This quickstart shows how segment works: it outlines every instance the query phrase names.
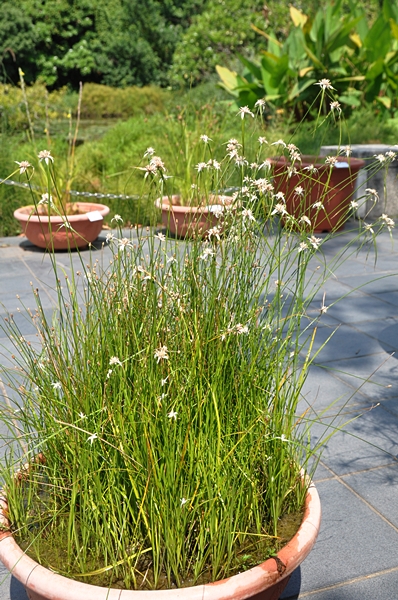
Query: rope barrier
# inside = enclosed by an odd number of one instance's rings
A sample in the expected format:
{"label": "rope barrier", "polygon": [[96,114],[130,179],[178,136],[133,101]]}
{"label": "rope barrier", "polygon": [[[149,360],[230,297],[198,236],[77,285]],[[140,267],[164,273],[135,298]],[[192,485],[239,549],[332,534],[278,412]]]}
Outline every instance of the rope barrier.
{"label": "rope barrier", "polygon": [[[69,193],[71,196],[100,199],[98,198],[115,199],[128,199],[139,200],[141,196],[135,195],[128,195],[107,193],[93,192],[70,190]],[[36,191],[43,192],[43,188],[35,185],[21,182],[14,181],[9,179],[0,179],[0,183],[26,189],[31,189]],[[219,191],[219,193],[231,193],[236,191],[240,188],[234,187],[230,187]]]}
{"label": "rope barrier", "polygon": [[[136,195],[131,195],[115,194],[107,193],[107,194],[96,192],[84,192],[74,190],[70,190],[70,196],[100,199],[98,198],[117,199],[130,199],[139,200],[140,197]],[[0,183],[26,189],[32,189],[40,192],[44,191],[40,187],[26,183],[21,182],[17,182],[9,179],[0,179]]]}

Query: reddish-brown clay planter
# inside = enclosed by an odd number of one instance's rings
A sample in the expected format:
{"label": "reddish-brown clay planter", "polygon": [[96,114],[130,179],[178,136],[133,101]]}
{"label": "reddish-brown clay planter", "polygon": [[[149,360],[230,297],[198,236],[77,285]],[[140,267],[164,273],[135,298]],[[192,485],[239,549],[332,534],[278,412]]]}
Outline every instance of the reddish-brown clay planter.
{"label": "reddish-brown clay planter", "polygon": [[[311,551],[317,537],[320,525],[321,515],[320,501],[315,486],[311,484],[307,496],[302,524],[294,537],[278,554],[278,560],[272,558],[253,568],[234,576],[214,583],[179,589],[151,591],[136,591],[104,588],[74,581],[53,573],[25,555],[8,531],[3,531],[0,535],[0,559],[9,570],[25,587],[30,600],[246,600],[277,600],[288,582],[290,576]],[[9,526],[6,518],[7,504],[3,500],[3,515],[0,522],[5,527]]]}
{"label": "reddish-brown clay planter", "polygon": [[109,213],[109,208],[103,204],[93,203],[77,202],[73,205],[79,213],[66,216],[73,231],[62,226],[64,221],[60,216],[40,216],[33,214],[36,208],[32,205],[20,208],[14,212],[14,217],[20,222],[22,229],[28,240],[38,247],[50,250],[65,250],[71,248],[83,248],[96,239],[101,231],[104,217]]}
{"label": "reddish-brown clay planter", "polygon": [[[343,227],[349,204],[355,189],[355,183],[359,171],[365,164],[364,160],[341,156],[337,158],[337,164],[332,167],[325,163],[325,158],[307,155],[303,155],[301,162],[295,162],[294,166],[298,172],[289,177],[287,170],[291,163],[286,157],[275,158],[269,159],[273,167],[275,192],[284,192],[287,212],[297,218],[304,215],[309,218],[315,232],[336,231]],[[295,191],[299,185],[304,189],[304,196],[299,196]],[[305,168],[312,165],[316,168],[317,172],[312,173]],[[323,208],[314,208],[313,204],[321,201]]]}
{"label": "reddish-brown clay planter", "polygon": [[183,238],[188,238],[197,236],[202,237],[206,237],[209,230],[217,226],[222,230],[223,217],[217,217],[217,206],[227,206],[231,204],[232,200],[230,196],[210,196],[208,205],[199,207],[180,206],[180,195],[172,195],[171,200],[167,196],[157,200],[154,205],[162,211],[162,224],[169,232],[178,237]]}

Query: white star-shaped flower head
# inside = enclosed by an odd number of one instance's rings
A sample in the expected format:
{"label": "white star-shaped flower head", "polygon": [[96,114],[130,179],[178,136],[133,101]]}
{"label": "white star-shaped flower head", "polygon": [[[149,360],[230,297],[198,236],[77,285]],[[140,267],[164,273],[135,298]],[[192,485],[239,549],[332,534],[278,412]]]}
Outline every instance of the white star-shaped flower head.
{"label": "white star-shaped flower head", "polygon": [[43,159],[47,166],[50,162],[54,162],[54,159],[51,154],[50,151],[46,150],[43,150],[39,152],[38,156],[40,163]]}
{"label": "white star-shaped flower head", "polygon": [[250,115],[253,119],[255,115],[253,113],[249,108],[248,106],[243,106],[245,107],[240,107],[239,111],[236,115],[241,117],[241,119],[244,119],[246,115]]}
{"label": "white star-shaped flower head", "polygon": [[155,350],[154,354],[154,358],[156,358],[157,360],[158,365],[160,361],[169,359],[168,350],[167,346],[164,345]]}
{"label": "white star-shaped flower head", "polygon": [[329,79],[321,79],[321,80],[314,84],[314,85],[318,85],[320,86],[322,90],[330,89],[334,90],[335,89],[332,85]]}
{"label": "white star-shaped flower head", "polygon": [[26,172],[28,168],[31,168],[32,166],[28,161],[24,161],[18,162],[19,161],[14,161],[19,167],[19,173],[22,174]]}

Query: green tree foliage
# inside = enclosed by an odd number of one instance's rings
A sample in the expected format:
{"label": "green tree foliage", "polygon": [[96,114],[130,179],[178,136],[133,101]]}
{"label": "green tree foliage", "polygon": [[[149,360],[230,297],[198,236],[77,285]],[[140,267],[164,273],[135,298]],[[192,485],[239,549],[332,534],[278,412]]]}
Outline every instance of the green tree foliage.
{"label": "green tree foliage", "polygon": [[14,3],[8,2],[2,2],[0,6],[0,80],[6,80],[8,76],[11,80],[18,81],[18,66],[28,61],[30,56],[33,54],[35,47],[34,32],[32,23],[28,16],[18,7]]}
{"label": "green tree foliage", "polygon": [[[0,0],[0,82],[18,82],[18,67],[23,69],[27,84],[38,80],[51,88],[58,88],[67,84],[76,89],[79,81],[97,83],[121,87],[152,84],[186,86],[213,79],[217,63],[236,69],[236,51],[249,58],[260,49],[262,41],[251,27],[251,23],[266,31],[272,30],[280,41],[287,37],[289,30],[289,4],[278,0],[219,0],[111,0],[20,0],[18,4],[11,0]],[[293,0],[294,6],[308,14],[320,6],[324,8],[329,0]],[[360,4],[373,21],[379,13],[379,0],[362,0]],[[349,11],[349,0],[344,0],[342,11]]]}
{"label": "green tree foliage", "polygon": [[264,5],[264,0],[209,0],[206,4],[204,11],[195,17],[191,26],[183,35],[177,44],[170,73],[170,80],[174,85],[187,86],[195,85],[210,78],[214,74],[216,64],[222,60],[224,64],[232,64],[237,50],[241,51],[246,47],[256,47],[257,37],[250,25],[254,23],[259,27],[264,27],[267,22],[270,10]]}
{"label": "green tree foliage", "polygon": [[176,43],[190,23],[191,15],[199,11],[204,3],[200,0],[147,0],[144,6],[141,0],[113,0],[119,3],[118,17],[115,21],[114,12],[103,11],[98,21],[97,60],[99,70],[102,76],[101,83],[108,85],[144,85],[150,83],[167,84],[166,73],[171,63]]}
{"label": "green tree foliage", "polygon": [[[95,62],[90,44],[95,37],[95,16],[94,2],[90,0],[22,0],[18,8],[19,13],[23,13],[30,22],[31,26],[28,32],[31,39],[29,51],[14,51],[15,57],[15,66],[22,68],[26,80],[29,84],[39,78],[46,84],[59,86],[92,75],[95,67]],[[5,30],[0,38],[0,50],[5,46],[13,47],[14,40],[9,38]],[[11,81],[16,81],[14,70],[9,70],[9,61],[3,61],[3,67]],[[3,1],[3,10],[12,4],[9,0]]]}
{"label": "green tree foliage", "polygon": [[9,0],[4,0],[0,8],[0,57],[3,69],[3,81],[7,78],[16,83],[19,66],[25,73],[25,79],[29,83],[39,79],[49,86],[58,87],[67,84],[76,87],[79,80],[119,86],[142,85],[149,83],[166,84],[165,76],[171,62],[176,42],[190,23],[191,16],[198,12],[204,4],[201,0],[146,0],[145,5],[139,0],[22,0],[18,8]]}

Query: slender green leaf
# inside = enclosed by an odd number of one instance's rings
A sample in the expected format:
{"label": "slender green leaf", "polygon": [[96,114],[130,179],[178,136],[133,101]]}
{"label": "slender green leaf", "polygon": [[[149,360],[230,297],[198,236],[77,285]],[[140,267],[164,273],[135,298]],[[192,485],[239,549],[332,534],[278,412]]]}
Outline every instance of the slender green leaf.
{"label": "slender green leaf", "polygon": [[344,95],[339,96],[339,101],[344,104],[346,104],[350,106],[358,107],[362,104],[361,103],[357,96],[353,95],[346,95],[342,94]]}
{"label": "slender green leaf", "polygon": [[390,20],[393,20],[397,18],[397,14],[394,10],[394,2],[391,0],[383,0],[382,10],[382,14],[386,23]]}
{"label": "slender green leaf", "polygon": [[319,40],[319,43],[323,45],[324,38],[325,34],[325,25],[323,11],[319,10],[316,14],[314,19],[312,25],[309,35],[310,39],[315,43]]}
{"label": "slender green leaf", "polygon": [[261,80],[261,66],[250,60],[241,55],[241,54],[237,53],[237,56],[241,63],[259,80]]}
{"label": "slender green leaf", "polygon": [[263,69],[267,71],[268,71],[272,76],[277,69],[277,66],[279,62],[282,58],[275,55],[274,55],[267,51],[263,50],[262,53],[261,64]]}
{"label": "slender green leaf", "polygon": [[233,91],[237,86],[237,73],[232,71],[225,67],[219,66],[221,65],[216,65],[216,70],[223,84],[225,89],[229,91]]}
{"label": "slender green leaf", "polygon": [[382,14],[376,20],[364,39],[363,42],[366,49],[367,58],[370,62],[374,62],[381,58],[383,58],[390,49],[391,39],[391,30],[387,25]]}
{"label": "slender green leaf", "polygon": [[325,66],[305,44],[304,49],[306,53],[316,67],[321,70],[326,71],[326,67]]}
{"label": "slender green leaf", "polygon": [[289,94],[288,99],[292,100],[297,97],[305,90],[316,83],[316,79],[309,79],[303,82],[297,82],[293,87]]}
{"label": "slender green leaf", "polygon": [[367,71],[365,76],[366,80],[372,80],[376,78],[383,73],[385,65],[384,62],[384,58],[382,57],[372,64],[369,67]]}
{"label": "slender green leaf", "polygon": [[391,98],[390,98],[386,96],[378,96],[377,98],[376,96],[376,101],[382,104],[385,108],[390,109],[391,109],[392,101],[391,103]]}
{"label": "slender green leaf", "polygon": [[263,86],[267,93],[268,94],[278,94],[278,88],[273,87],[271,83],[272,76],[271,75],[268,71],[263,68],[262,69],[262,78]]}
{"label": "slender green leaf", "polygon": [[271,75],[270,84],[273,88],[278,88],[288,71],[289,67],[289,58],[287,53],[280,58],[273,71]]}
{"label": "slender green leaf", "polygon": [[390,18],[390,23],[391,31],[395,39],[398,40],[398,24],[395,20],[391,19]]}

